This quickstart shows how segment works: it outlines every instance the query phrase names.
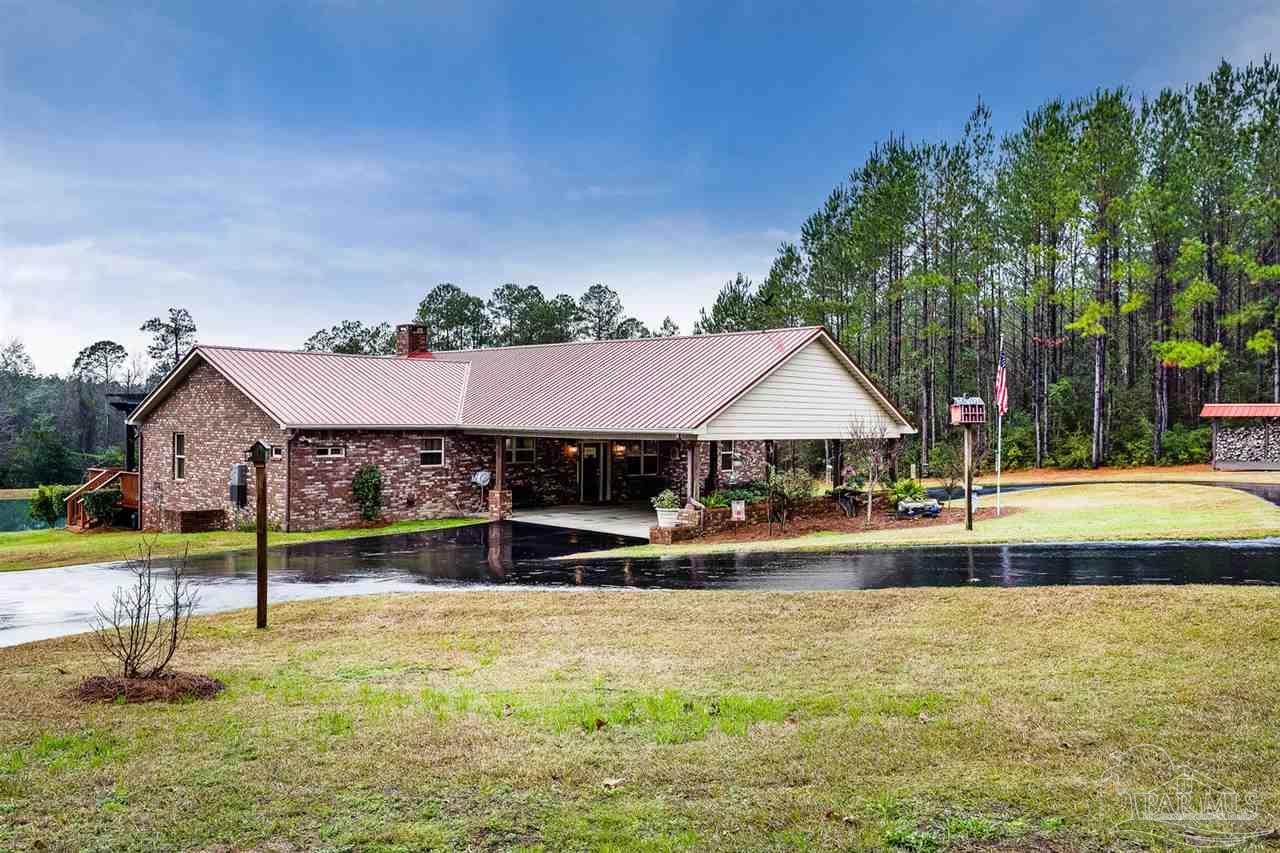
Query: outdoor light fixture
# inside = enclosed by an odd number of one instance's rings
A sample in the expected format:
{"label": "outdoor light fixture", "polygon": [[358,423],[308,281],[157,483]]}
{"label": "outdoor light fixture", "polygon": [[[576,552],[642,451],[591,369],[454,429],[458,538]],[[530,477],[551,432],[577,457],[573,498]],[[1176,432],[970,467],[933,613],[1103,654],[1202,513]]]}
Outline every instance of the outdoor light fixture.
{"label": "outdoor light fixture", "polygon": [[626,445],[623,443],[616,443],[614,447],[614,452],[616,457],[621,457],[625,456],[626,450]]}
{"label": "outdoor light fixture", "polygon": [[571,457],[577,454],[578,450],[578,446],[574,443],[567,443],[564,449],[565,455]]}

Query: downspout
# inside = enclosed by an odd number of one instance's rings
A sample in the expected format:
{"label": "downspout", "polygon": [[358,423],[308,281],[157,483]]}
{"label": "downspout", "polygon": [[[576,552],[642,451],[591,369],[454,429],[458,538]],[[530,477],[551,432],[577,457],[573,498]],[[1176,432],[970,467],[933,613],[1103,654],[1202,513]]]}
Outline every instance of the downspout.
{"label": "downspout", "polygon": [[291,494],[292,472],[292,461],[293,445],[296,434],[293,430],[286,430],[286,437],[285,453],[286,465],[285,492],[285,507],[284,532],[292,532],[291,523]]}
{"label": "downspout", "polygon": [[138,489],[138,505],[136,529],[143,530],[143,516],[145,504],[144,497],[143,446],[144,438],[143,430],[135,430],[137,443],[137,467]]}

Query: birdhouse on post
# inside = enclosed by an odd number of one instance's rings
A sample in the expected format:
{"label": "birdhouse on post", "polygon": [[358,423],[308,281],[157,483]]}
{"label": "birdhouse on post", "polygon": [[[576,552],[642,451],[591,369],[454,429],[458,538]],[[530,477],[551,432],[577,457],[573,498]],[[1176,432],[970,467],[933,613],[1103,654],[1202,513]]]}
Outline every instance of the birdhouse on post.
{"label": "birdhouse on post", "polygon": [[964,431],[964,480],[965,522],[967,530],[973,530],[973,463],[974,427],[986,423],[987,418],[984,400],[975,396],[960,396],[952,399],[950,406],[951,425],[961,427]]}
{"label": "birdhouse on post", "polygon": [[247,460],[253,464],[255,471],[257,592],[257,628],[267,628],[267,508],[266,467],[271,455],[271,447],[260,439],[245,451]]}
{"label": "birdhouse on post", "polygon": [[956,426],[963,426],[986,423],[987,418],[984,400],[973,396],[954,397],[950,405],[951,425]]}

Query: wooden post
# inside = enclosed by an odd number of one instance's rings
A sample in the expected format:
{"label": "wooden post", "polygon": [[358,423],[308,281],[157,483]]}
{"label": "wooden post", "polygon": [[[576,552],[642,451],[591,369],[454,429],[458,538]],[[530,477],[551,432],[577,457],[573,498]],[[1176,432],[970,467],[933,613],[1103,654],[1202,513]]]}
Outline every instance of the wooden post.
{"label": "wooden post", "polygon": [[696,464],[695,463],[695,454],[693,445],[686,446],[686,488],[687,502],[691,502],[697,499],[695,479]]}
{"label": "wooden post", "polygon": [[256,558],[257,580],[257,628],[264,630],[267,626],[268,577],[267,572],[267,506],[266,459],[255,457],[254,462],[256,481]]}
{"label": "wooden post", "polygon": [[495,471],[494,482],[492,488],[499,490],[505,489],[504,477],[505,459],[505,438],[500,436],[495,439]]}
{"label": "wooden post", "polygon": [[1219,443],[1218,439],[1219,429],[1219,421],[1216,417],[1211,420],[1212,435],[1211,440],[1211,463],[1212,470],[1219,470],[1219,453],[1218,449]]}
{"label": "wooden post", "polygon": [[973,501],[972,497],[973,483],[972,458],[973,452],[973,427],[966,425],[964,431],[963,451],[964,457],[965,523],[966,530],[973,531]]}

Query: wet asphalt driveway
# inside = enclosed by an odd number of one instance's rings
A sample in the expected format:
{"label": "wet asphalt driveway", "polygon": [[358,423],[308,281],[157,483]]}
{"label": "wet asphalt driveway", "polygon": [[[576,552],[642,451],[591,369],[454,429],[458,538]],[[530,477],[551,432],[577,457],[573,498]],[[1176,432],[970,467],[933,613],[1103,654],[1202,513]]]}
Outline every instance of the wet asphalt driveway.
{"label": "wet asphalt driveway", "polygon": [[[806,591],[864,589],[911,586],[1180,583],[1280,584],[1280,539],[1212,543],[1162,542],[907,548],[817,553],[758,553],[584,561],[552,559],[564,555],[638,543],[625,537],[506,521],[420,533],[286,546],[269,550],[270,596],[272,602],[346,595],[429,590],[612,588]],[[0,647],[87,630],[96,603],[106,602],[127,576],[119,565],[110,564],[0,573]],[[254,606],[256,560],[251,550],[190,558],[189,569],[200,586],[200,609],[206,613]]]}

